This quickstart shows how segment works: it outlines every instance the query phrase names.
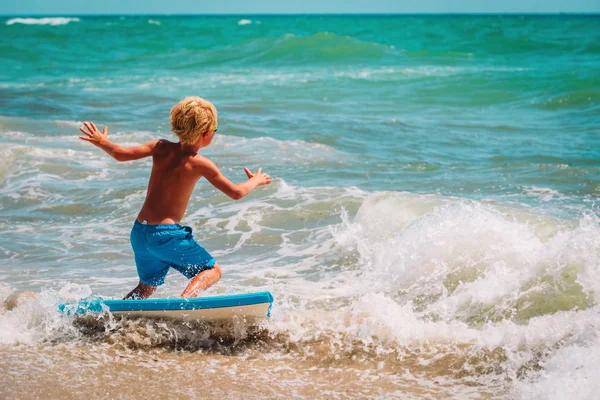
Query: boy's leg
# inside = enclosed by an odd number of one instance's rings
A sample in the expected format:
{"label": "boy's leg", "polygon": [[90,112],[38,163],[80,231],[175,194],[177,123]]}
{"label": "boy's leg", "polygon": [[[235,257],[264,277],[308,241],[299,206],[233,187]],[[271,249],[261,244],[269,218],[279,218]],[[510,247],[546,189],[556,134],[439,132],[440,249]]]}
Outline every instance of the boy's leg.
{"label": "boy's leg", "polygon": [[[131,299],[145,299],[151,296],[156,290],[158,286],[162,285],[169,270],[169,265],[161,260],[154,254],[154,250],[157,246],[153,233],[156,233],[156,229],[152,226],[141,224],[136,220],[132,229],[130,237],[131,245],[134,252],[134,256],[137,272],[140,280],[137,286],[123,298],[124,300]],[[142,281],[153,284],[151,285],[142,283]]]}
{"label": "boy's leg", "polygon": [[198,296],[200,292],[208,288],[218,281],[222,275],[222,271],[219,265],[216,262],[213,267],[205,270],[199,273],[194,277],[191,280],[186,289],[182,292],[181,297],[188,298],[193,298]]}
{"label": "boy's leg", "polygon": [[136,288],[135,288],[129,293],[125,296],[123,300],[131,299],[145,299],[151,296],[156,290],[158,286],[152,286],[146,285],[141,282],[140,281]]}

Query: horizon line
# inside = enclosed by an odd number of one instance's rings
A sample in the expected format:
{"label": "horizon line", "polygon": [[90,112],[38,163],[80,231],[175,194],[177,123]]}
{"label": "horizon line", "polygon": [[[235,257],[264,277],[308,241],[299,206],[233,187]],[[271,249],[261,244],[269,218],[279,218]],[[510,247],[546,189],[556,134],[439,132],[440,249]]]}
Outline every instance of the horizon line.
{"label": "horizon line", "polygon": [[182,16],[192,17],[197,16],[205,17],[220,16],[258,16],[262,17],[281,16],[469,16],[473,15],[482,16],[499,16],[503,15],[514,16],[549,16],[572,15],[600,15],[600,11],[562,11],[558,12],[410,12],[388,13],[366,13],[362,12],[350,13],[244,13],[189,13],[185,14],[175,13],[110,13],[106,14],[102,13],[77,13],[71,14],[67,13],[53,14],[36,13],[30,14],[0,14],[0,17],[76,17],[83,16],[106,17],[133,16],[143,17],[148,16],[181,17]]}

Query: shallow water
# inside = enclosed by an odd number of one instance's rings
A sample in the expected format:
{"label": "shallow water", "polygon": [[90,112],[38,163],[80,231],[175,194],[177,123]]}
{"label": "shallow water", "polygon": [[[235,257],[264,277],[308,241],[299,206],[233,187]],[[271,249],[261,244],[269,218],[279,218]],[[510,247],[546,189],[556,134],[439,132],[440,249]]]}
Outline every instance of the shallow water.
{"label": "shallow water", "polygon": [[[600,367],[600,306],[600,219],[597,212],[600,189],[600,30],[597,16],[535,16],[171,17],[0,19],[0,252],[0,398],[163,397],[171,393],[183,398],[540,398],[591,398],[600,388],[595,378]],[[57,314],[56,303],[94,297],[120,297],[137,283],[128,233],[144,198],[150,165],[148,160],[120,164],[77,138],[80,120],[109,125],[109,135],[119,144],[134,145],[159,137],[169,138],[168,111],[182,96],[194,94],[212,100],[219,110],[219,134],[204,152],[235,182],[244,179],[243,167],[263,167],[275,181],[236,203],[201,180],[183,221],[225,269],[223,279],[208,295],[269,290],[276,298],[271,318],[256,326],[237,321],[232,327],[143,320],[74,321]],[[177,296],[187,282],[172,272],[157,296]]]}

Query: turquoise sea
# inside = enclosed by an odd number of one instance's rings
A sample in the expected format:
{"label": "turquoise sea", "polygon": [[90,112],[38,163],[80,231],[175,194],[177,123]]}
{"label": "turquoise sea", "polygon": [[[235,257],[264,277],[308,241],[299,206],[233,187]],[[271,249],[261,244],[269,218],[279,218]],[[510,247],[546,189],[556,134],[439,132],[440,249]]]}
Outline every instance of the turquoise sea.
{"label": "turquoise sea", "polygon": [[[435,398],[593,399],[600,389],[600,202],[600,17],[596,15],[467,15],[239,16],[108,16],[0,17],[0,388],[0,398],[138,398],[141,390],[156,398]],[[169,129],[169,109],[188,94],[212,100],[219,112],[219,134],[203,152],[234,182],[245,179],[243,168],[264,168],[274,182],[236,203],[201,179],[182,223],[193,226],[196,237],[223,267],[223,279],[208,291],[209,295],[270,290],[276,299],[271,319],[259,326],[236,325],[232,331],[200,324],[104,319],[81,324],[57,314],[56,303],[87,298],[120,298],[138,282],[129,241],[130,228],[142,204],[150,170],[150,160],[120,163],[76,137],[82,120],[108,126],[112,141],[131,146],[157,138],[176,139]],[[187,282],[173,271],[156,296],[177,296]]]}

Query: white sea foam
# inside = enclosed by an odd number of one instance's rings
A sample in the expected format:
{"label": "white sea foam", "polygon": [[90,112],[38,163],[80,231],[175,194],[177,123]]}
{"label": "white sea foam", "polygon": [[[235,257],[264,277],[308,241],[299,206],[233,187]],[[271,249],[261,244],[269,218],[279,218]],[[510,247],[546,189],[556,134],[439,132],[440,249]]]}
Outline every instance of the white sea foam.
{"label": "white sea foam", "polygon": [[10,171],[18,155],[19,150],[12,147],[13,146],[9,147],[3,146],[0,150],[0,184],[2,184],[5,178]]}
{"label": "white sea foam", "polygon": [[553,201],[564,197],[558,190],[554,190],[549,188],[545,188],[533,186],[528,187],[523,187],[522,189],[525,194],[529,196],[536,197],[545,202]]}
{"label": "white sea foam", "polygon": [[252,20],[247,19],[243,19],[238,21],[238,25],[247,25],[252,24]]}
{"label": "white sea foam", "polygon": [[6,25],[20,24],[33,25],[50,25],[54,26],[59,25],[63,25],[67,24],[71,22],[79,22],[81,19],[77,18],[53,17],[51,18],[14,18],[7,21]]}
{"label": "white sea foam", "polygon": [[56,120],[54,121],[57,126],[66,127],[73,127],[78,128],[84,125],[82,121],[57,120]]}
{"label": "white sea foam", "polygon": [[[600,381],[597,377],[600,369],[600,337],[597,333],[598,320],[596,316],[594,325],[588,327],[591,336],[584,340],[580,337],[575,340],[570,340],[571,344],[560,348],[546,360],[542,362],[542,369],[521,381],[517,381],[513,391],[515,398],[530,400],[593,399],[600,393]],[[571,325],[573,321],[565,321],[566,324]],[[597,306],[595,311],[597,315],[600,311]]]}
{"label": "white sea foam", "polygon": [[520,72],[527,69],[519,68],[472,67],[451,67],[429,66],[421,66],[405,68],[391,67],[369,68],[341,68],[313,69],[309,71],[303,71],[299,70],[289,71],[282,70],[277,72],[256,70],[243,70],[225,73],[217,72],[208,74],[196,82],[205,86],[209,81],[213,85],[272,85],[276,86],[296,84],[307,84],[338,79],[344,79],[375,81],[402,81],[424,77],[445,77],[468,74],[479,74],[489,72],[509,73]]}
{"label": "white sea foam", "polygon": [[[333,231],[337,242],[345,251],[358,250],[364,270],[351,284],[360,295],[351,305],[340,309],[341,314],[326,315],[327,325],[312,321],[315,317],[309,314],[293,323],[293,329],[302,330],[298,337],[319,335],[318,329],[338,331],[371,343],[394,343],[411,347],[418,343],[463,343],[490,350],[502,348],[508,357],[504,367],[515,384],[513,392],[521,398],[587,398],[595,389],[585,382],[600,368],[600,360],[593,351],[588,358],[587,352],[598,345],[597,327],[600,323],[597,305],[581,311],[578,306],[588,290],[598,296],[600,245],[600,223],[594,215],[584,217],[577,228],[565,228],[549,239],[537,238],[535,225],[541,222],[534,218],[523,224],[488,207],[455,200],[405,194],[381,193],[366,199],[353,221],[346,219],[345,229]],[[537,358],[541,351],[551,355],[542,361],[544,370],[530,373],[525,381],[516,373]],[[535,277],[552,276],[558,291],[565,290],[562,306],[553,299],[551,290]],[[535,302],[532,319],[518,323],[509,315],[527,314],[527,302]],[[569,275],[578,269],[577,285],[569,287]],[[463,280],[449,286],[449,277],[462,275]],[[465,323],[473,318],[482,320],[482,326]],[[552,305],[571,309],[553,313]],[[495,312],[508,314],[496,323]],[[572,372],[564,375],[565,362]],[[495,311],[486,316],[488,307]],[[543,298],[534,294],[547,292]],[[563,302],[574,301],[571,307]],[[565,275],[560,273],[566,269],[570,271]]]}
{"label": "white sea foam", "polygon": [[523,212],[513,211],[513,215],[507,215],[492,206],[458,200],[390,193],[379,193],[368,198],[358,212],[353,223],[347,222],[348,229],[335,233],[338,243],[344,248],[355,248],[362,257],[367,279],[375,290],[389,291],[402,287],[410,287],[424,279],[430,287],[436,279],[442,279],[448,274],[465,272],[472,269],[478,273],[469,280],[464,280],[443,297],[445,312],[455,315],[462,302],[483,303],[496,301],[506,295],[517,293],[519,288],[539,273],[558,274],[560,269],[574,264],[580,267],[579,281],[588,289],[597,292],[600,287],[593,284],[598,275],[599,263],[595,261],[600,254],[600,240],[596,239],[600,228],[599,218],[589,215],[582,219],[579,228],[565,228],[548,237],[548,229],[537,226],[552,223],[552,219],[544,220]]}
{"label": "white sea foam", "polygon": [[510,68],[488,67],[461,67],[439,66],[424,66],[402,68],[392,67],[353,69],[343,70],[334,72],[334,77],[362,80],[383,80],[404,79],[416,77],[446,77],[465,74],[476,74],[488,72],[503,72],[507,73],[516,72],[520,72],[528,70],[527,68]]}
{"label": "white sea foam", "polygon": [[[137,89],[148,89],[168,85],[173,88],[194,86],[205,87],[219,87],[223,85],[234,86],[242,85],[247,86],[299,86],[334,80],[348,80],[381,81],[391,82],[433,77],[446,77],[467,74],[479,74],[488,72],[511,73],[521,71],[521,69],[482,67],[454,67],[420,66],[408,68],[389,67],[371,68],[314,68],[309,71],[281,69],[277,71],[256,69],[242,69],[225,72],[205,72],[202,76],[183,79],[178,77],[164,76],[151,77],[136,75],[129,75],[115,76],[109,79],[105,77],[79,78],[75,77],[64,80],[56,80],[51,83],[52,87],[79,87],[87,91],[105,91],[122,90],[123,86],[131,86]],[[11,82],[0,83],[0,88],[14,89],[43,87],[48,86],[49,82],[33,82],[29,83]]]}
{"label": "white sea foam", "polygon": [[307,72],[301,72],[297,71],[291,72],[254,71],[252,72],[243,70],[238,72],[221,73],[219,72],[211,73],[199,80],[198,83],[206,84],[207,81],[215,85],[262,85],[266,84],[271,85],[283,85],[293,83],[299,83],[304,84],[310,82],[316,82],[325,78],[325,71],[321,72],[317,71]]}
{"label": "white sea foam", "polygon": [[321,154],[332,154],[337,152],[332,147],[319,143],[300,140],[280,140],[269,137],[247,138],[229,135],[220,135],[215,138],[214,143],[218,146],[226,150],[237,149],[242,149],[239,151],[243,151],[245,147],[263,147],[266,149],[275,147],[280,151],[290,151],[292,152],[300,150],[304,151],[308,153],[313,152]]}
{"label": "white sea foam", "polygon": [[156,20],[149,19],[148,22],[150,24],[157,25],[161,25],[160,21],[156,21]]}
{"label": "white sea foam", "polygon": [[[26,344],[36,344],[48,339],[56,339],[64,334],[77,335],[76,331],[69,320],[59,313],[57,304],[62,295],[66,295],[64,299],[80,299],[90,294],[87,286],[67,285],[58,292],[51,290],[47,290],[27,296],[21,301],[17,301],[13,309],[0,311],[0,344],[4,345],[21,343]],[[8,299],[1,299],[4,303]],[[74,286],[78,287],[75,291]]]}

